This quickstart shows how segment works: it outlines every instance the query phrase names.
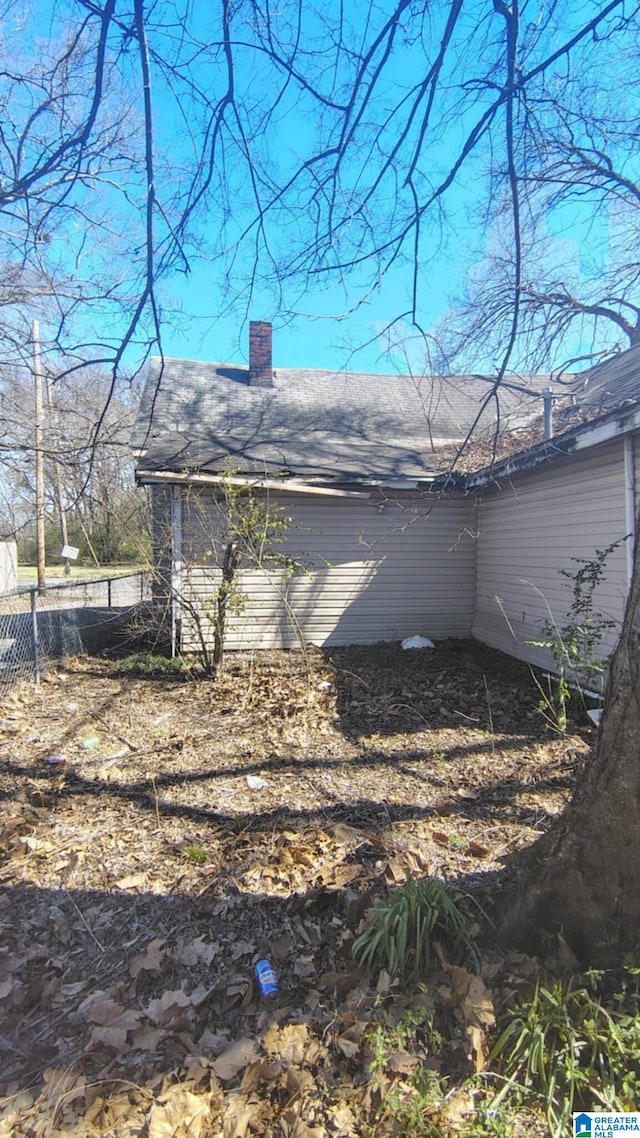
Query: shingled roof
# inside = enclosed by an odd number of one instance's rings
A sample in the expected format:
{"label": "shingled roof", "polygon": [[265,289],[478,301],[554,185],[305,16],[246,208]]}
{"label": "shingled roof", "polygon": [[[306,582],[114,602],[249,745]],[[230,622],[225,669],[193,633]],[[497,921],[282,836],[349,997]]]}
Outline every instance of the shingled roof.
{"label": "shingled roof", "polygon": [[591,418],[610,413],[622,407],[637,403],[640,399],[640,345],[628,349],[577,375],[572,377],[567,387],[569,401],[572,405],[581,407],[585,415]]}
{"label": "shingled roof", "polygon": [[[265,476],[284,474],[313,483],[428,481],[449,469],[457,449],[472,431],[479,440],[492,438],[497,426],[497,400],[491,396],[493,379],[478,374],[440,378],[279,368],[273,371],[272,387],[250,385],[248,367],[165,358],[151,359],[134,439],[137,456],[137,475],[142,480],[156,471],[221,473],[231,465],[240,472]],[[541,393],[547,381],[540,376],[505,378],[499,391],[499,429],[512,431],[524,428],[540,415]]]}
{"label": "shingled roof", "polygon": [[626,350],[579,374],[573,374],[558,382],[552,390],[554,408],[552,438],[544,439],[542,420],[536,420],[524,431],[502,436],[501,445],[486,465],[477,463],[466,482],[467,489],[473,489],[490,480],[497,481],[520,470],[529,469],[583,448],[638,429],[640,425],[640,345]]}

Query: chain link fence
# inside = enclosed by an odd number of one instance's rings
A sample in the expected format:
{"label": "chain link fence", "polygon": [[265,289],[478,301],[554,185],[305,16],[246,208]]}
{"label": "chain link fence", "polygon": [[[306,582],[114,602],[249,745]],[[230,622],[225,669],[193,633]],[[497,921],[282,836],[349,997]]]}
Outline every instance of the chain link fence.
{"label": "chain link fence", "polygon": [[16,683],[28,680],[38,683],[43,668],[48,661],[64,659],[82,653],[97,653],[125,641],[137,616],[151,600],[152,575],[144,571],[106,578],[51,584],[40,590],[36,587],[20,588],[0,595],[0,697]]}

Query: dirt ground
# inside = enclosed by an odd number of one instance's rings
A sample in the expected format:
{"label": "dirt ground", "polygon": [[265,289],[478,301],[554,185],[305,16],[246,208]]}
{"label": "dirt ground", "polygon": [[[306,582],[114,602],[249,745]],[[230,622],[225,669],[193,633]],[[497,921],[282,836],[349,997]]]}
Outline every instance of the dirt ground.
{"label": "dirt ground", "polygon": [[[535,840],[561,810],[592,739],[588,727],[560,740],[545,730],[529,669],[475,643],[452,641],[418,652],[390,646],[231,656],[219,681],[122,677],[112,662],[82,657],[49,674],[38,690],[18,688],[0,709],[0,1009],[0,1136],[117,1135],[312,1138],[403,1133],[384,1106],[391,1093],[413,1095],[409,1075],[419,1061],[434,1073],[434,1113],[467,1065],[462,1019],[447,1001],[445,973],[408,992],[386,973],[366,974],[354,964],[350,949],[373,900],[406,881],[407,872],[479,885],[504,873],[505,857]],[[390,1031],[419,996],[440,1027],[439,1047],[418,1027],[375,1063],[375,1027]],[[272,960],[280,987],[274,1001],[260,998],[253,967],[262,956]],[[485,982],[496,989],[507,964],[496,952],[483,953]],[[462,1125],[443,1112],[443,1133]]]}

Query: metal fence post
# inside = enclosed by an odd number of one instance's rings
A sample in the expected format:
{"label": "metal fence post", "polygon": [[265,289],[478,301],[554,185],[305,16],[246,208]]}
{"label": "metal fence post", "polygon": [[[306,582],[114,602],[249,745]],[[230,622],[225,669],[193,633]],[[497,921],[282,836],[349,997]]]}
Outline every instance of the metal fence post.
{"label": "metal fence post", "polygon": [[107,580],[107,607],[110,608],[112,607],[112,579],[110,576]]}
{"label": "metal fence post", "polygon": [[37,602],[37,589],[33,588],[30,591],[31,620],[34,674],[34,680],[37,687],[40,683],[39,648],[38,633]]}

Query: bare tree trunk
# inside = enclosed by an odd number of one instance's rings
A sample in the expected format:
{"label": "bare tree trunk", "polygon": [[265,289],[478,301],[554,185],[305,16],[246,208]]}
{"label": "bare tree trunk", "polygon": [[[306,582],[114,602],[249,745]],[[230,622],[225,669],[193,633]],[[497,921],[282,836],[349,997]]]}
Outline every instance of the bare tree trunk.
{"label": "bare tree trunk", "polygon": [[620,961],[623,952],[637,948],[640,938],[640,542],[636,541],[633,578],[627,604],[621,637],[611,665],[601,724],[594,752],[576,788],[573,799],[556,827],[515,862],[515,868],[523,869],[524,891],[502,928],[507,939],[529,938],[535,932],[560,930],[581,962],[600,966]]}
{"label": "bare tree trunk", "polygon": [[222,567],[222,579],[216,600],[216,609],[214,621],[214,645],[213,660],[216,670],[222,666],[224,656],[228,603],[232,592],[237,571],[240,564],[241,556],[234,541],[229,541],[225,549]]}

